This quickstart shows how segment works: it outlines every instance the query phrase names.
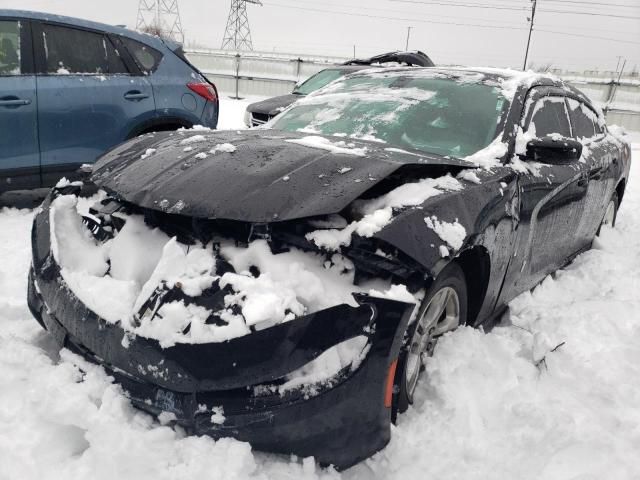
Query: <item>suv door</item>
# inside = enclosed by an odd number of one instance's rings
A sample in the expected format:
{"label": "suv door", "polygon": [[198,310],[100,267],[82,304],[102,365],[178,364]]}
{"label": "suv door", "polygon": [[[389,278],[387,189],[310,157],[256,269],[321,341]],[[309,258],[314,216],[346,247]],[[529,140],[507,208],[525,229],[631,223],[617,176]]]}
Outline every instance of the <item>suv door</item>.
{"label": "suv door", "polygon": [[40,186],[40,162],[37,131],[37,107],[36,82],[33,70],[29,22],[15,19],[0,19],[0,192],[9,190],[33,188]]}
{"label": "suv door", "polygon": [[125,140],[136,126],[153,118],[155,114],[155,104],[151,87],[147,80],[125,63],[126,59],[105,33],[50,23],[33,23],[36,58],[39,124],[39,134],[43,183],[47,186],[54,184],[61,176],[75,171],[81,164],[93,162],[107,150]]}
{"label": "suv door", "polygon": [[[526,161],[526,172],[519,174],[520,206],[520,222],[518,226],[517,252],[510,265],[509,280],[504,286],[511,285],[512,291],[504,297],[512,298],[517,293],[530,289],[549,273],[564,265],[573,255],[585,246],[585,238],[578,234],[582,220],[587,199],[588,181],[588,166],[583,162],[577,160],[569,163],[543,164]],[[572,133],[563,90],[546,87],[534,89],[530,92],[525,103],[528,107],[523,116],[522,123],[525,133],[524,138],[548,136],[570,138]]]}

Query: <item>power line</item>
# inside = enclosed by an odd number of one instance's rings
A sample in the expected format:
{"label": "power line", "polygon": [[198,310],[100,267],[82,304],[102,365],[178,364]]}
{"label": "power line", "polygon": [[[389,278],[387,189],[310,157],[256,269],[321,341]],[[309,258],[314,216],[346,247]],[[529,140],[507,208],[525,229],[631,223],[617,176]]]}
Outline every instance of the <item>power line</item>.
{"label": "power line", "polygon": [[[610,14],[590,12],[573,11],[565,10],[546,10],[540,9],[539,11],[543,12],[552,13],[568,14],[577,15],[583,15],[603,17],[619,18],[623,19],[632,20],[640,20],[640,16],[618,15],[614,14]],[[399,1],[406,1],[404,0],[396,0]]]}
{"label": "power line", "polygon": [[[468,17],[457,15],[443,15],[438,13],[434,15],[429,14],[429,18],[451,18],[459,20],[470,20],[491,22],[491,25],[496,25],[496,20],[492,19],[483,19],[476,17]],[[367,11],[391,12],[396,14],[405,15],[403,14],[412,15],[416,12],[414,11],[409,12],[405,11],[400,11],[397,9],[390,9],[371,7],[367,6]],[[354,5],[341,2],[339,4],[333,3],[323,2],[323,6],[334,5],[341,8],[354,9],[362,12],[362,5]],[[293,1],[297,7],[301,3],[308,3],[315,7],[319,3],[315,0],[283,0],[286,1]],[[498,24],[507,25],[513,25],[513,21],[502,21]],[[341,13],[341,11],[332,11],[332,13]]]}
{"label": "power line", "polygon": [[[469,26],[481,28],[498,29],[523,30],[528,30],[528,27],[508,26],[502,26],[475,24],[469,23],[447,22],[414,18],[409,18],[391,17],[361,13],[345,12],[317,8],[286,5],[269,2],[263,2],[267,5],[284,8],[325,13],[358,17],[400,21],[405,22],[413,22],[462,26]],[[535,28],[535,31],[550,33],[583,38],[590,38],[609,41],[633,44],[639,44],[638,42],[608,37],[565,32],[553,30]]]}
{"label": "power line", "polygon": [[640,45],[640,42],[637,42],[629,40],[617,39],[608,37],[604,37],[591,35],[572,33],[565,32],[552,30],[541,29],[537,29],[534,31],[570,36],[576,37],[597,39],[617,42],[638,45]]}
{"label": "power line", "polygon": [[[478,4],[466,3],[442,2],[431,0],[389,0],[393,2],[426,5],[441,5],[453,7],[475,8],[486,9],[507,10],[524,11],[529,9],[526,7],[511,7],[492,4]],[[639,16],[620,15],[591,12],[562,10],[545,10],[541,9],[538,11],[551,13],[570,14],[585,15],[606,17],[626,19],[640,19]]]}
{"label": "power line", "polygon": [[414,22],[434,24],[438,24],[460,26],[470,26],[482,28],[497,29],[520,30],[524,30],[524,27],[493,25],[487,25],[467,23],[451,22],[410,18],[404,18],[375,15],[359,13],[346,12],[308,7],[303,7],[267,2],[262,2],[266,5],[283,8],[288,8],[292,9],[309,11],[326,13],[340,15],[389,20],[408,22]]}
{"label": "power line", "polygon": [[[524,30],[527,28],[515,26],[509,26],[487,25],[468,23],[456,22],[448,22],[415,18],[408,18],[392,17],[360,13],[347,12],[317,8],[288,5],[266,2],[269,5],[282,8],[333,14],[339,15],[378,19],[407,22],[413,22],[433,24],[439,24],[459,26],[468,26],[481,28],[519,30]],[[608,37],[599,36],[565,32],[561,31],[537,28],[536,31],[567,36],[582,38],[589,38],[629,44],[640,44],[639,42]]]}
{"label": "power line", "polygon": [[402,3],[416,4],[433,5],[438,5],[458,7],[474,8],[487,9],[494,9],[518,11],[524,11],[528,10],[528,6],[515,7],[493,4],[464,3],[447,2],[443,2],[428,0],[390,0],[391,2]]}
{"label": "power line", "polygon": [[639,5],[634,5],[614,3],[592,2],[588,1],[572,0],[546,0],[547,2],[558,3],[574,4],[586,6],[592,6],[590,5],[597,6],[616,7],[631,8],[640,8]]}
{"label": "power line", "polygon": [[601,28],[586,26],[569,26],[553,24],[539,23],[538,22],[537,27],[558,28],[574,30],[578,30],[579,32],[590,31],[621,34],[626,34],[633,35],[637,37],[638,31],[633,31],[616,29],[606,28]]}

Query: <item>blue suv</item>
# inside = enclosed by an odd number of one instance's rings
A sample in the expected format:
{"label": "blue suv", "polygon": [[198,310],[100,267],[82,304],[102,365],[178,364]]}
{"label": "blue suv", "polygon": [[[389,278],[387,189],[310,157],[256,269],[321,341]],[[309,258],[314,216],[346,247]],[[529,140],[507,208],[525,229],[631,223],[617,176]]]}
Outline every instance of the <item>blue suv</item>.
{"label": "blue suv", "polygon": [[62,176],[71,174],[84,164],[93,162],[108,149],[132,137],[153,131],[170,130],[199,124],[212,128],[217,126],[219,108],[217,90],[185,57],[180,46],[170,41],[120,28],[72,18],[32,12],[0,9],[0,192],[51,186]]}

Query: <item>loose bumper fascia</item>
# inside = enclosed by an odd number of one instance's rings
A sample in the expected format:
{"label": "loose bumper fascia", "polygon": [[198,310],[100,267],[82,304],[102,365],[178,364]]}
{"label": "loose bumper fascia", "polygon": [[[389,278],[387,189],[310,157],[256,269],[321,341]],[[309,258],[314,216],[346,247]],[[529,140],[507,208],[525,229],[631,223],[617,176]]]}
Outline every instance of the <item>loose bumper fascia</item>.
{"label": "loose bumper fascia", "polygon": [[[104,366],[124,388],[135,405],[154,414],[169,412],[175,414],[177,422],[197,433],[243,440],[262,450],[316,457],[320,462],[344,468],[374,453],[388,442],[391,411],[384,403],[388,371],[399,351],[413,305],[364,295],[357,296],[359,307],[340,305],[227,342],[204,344],[182,344],[163,349],[157,341],[133,335],[115,324],[107,322],[86,307],[65,284],[50,248],[49,210],[51,202],[59,192],[53,190],[35,218],[32,233],[33,265],[29,281],[28,304],[34,316],[57,340],[61,347],[65,346]],[[339,342],[364,334],[369,337],[369,351],[357,369],[344,371],[331,381],[317,387],[312,394],[301,390],[286,394],[256,395],[248,393],[256,386],[268,384],[307,363]],[[226,419],[221,425],[211,422],[211,408],[222,406]]]}

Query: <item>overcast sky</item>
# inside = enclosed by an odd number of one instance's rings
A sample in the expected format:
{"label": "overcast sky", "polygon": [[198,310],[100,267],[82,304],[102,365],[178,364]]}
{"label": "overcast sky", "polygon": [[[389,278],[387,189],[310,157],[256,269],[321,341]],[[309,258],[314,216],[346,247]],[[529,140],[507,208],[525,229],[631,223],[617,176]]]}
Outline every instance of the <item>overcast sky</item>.
{"label": "overcast sky", "polygon": [[[436,63],[522,67],[528,32],[530,0],[263,0],[263,6],[251,5],[247,6],[255,50],[351,56],[355,45],[357,56],[366,56],[391,50],[404,49],[408,26],[412,27],[409,45],[410,49],[419,49],[429,54]],[[557,67],[575,70],[591,69],[615,70],[619,55],[627,59],[627,71],[640,66],[640,0],[538,0],[530,58],[537,65],[550,63]],[[138,0],[0,0],[0,8],[15,8],[45,11],[135,27]],[[178,0],[187,43],[219,48],[223,37],[230,0]]]}

